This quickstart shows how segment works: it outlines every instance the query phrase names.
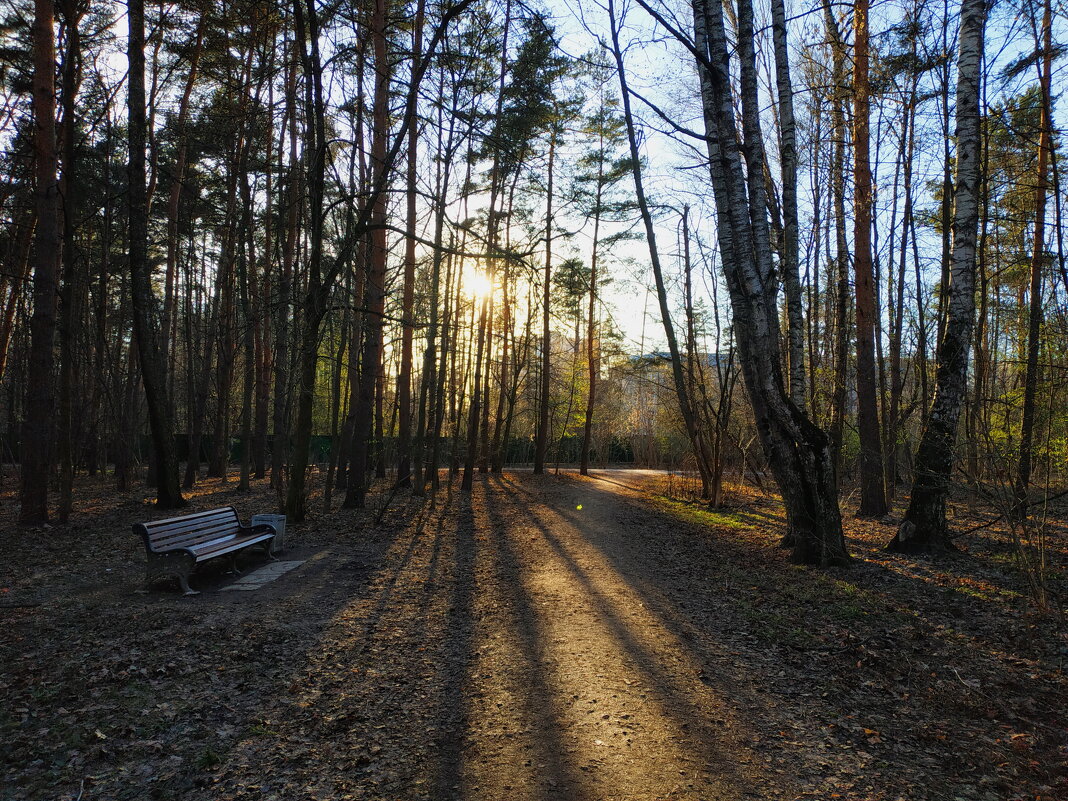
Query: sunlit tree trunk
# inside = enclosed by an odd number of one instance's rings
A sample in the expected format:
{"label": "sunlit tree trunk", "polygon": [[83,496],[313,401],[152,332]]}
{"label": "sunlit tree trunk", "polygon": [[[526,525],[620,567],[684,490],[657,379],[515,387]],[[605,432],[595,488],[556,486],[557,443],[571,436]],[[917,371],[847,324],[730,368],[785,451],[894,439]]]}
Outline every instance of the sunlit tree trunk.
{"label": "sunlit tree trunk", "polygon": [[854,7],[854,70],[853,81],[854,113],[853,126],[855,203],[854,208],[854,271],[855,275],[858,424],[860,443],[861,502],[858,514],[864,517],[883,517],[887,511],[876,380],[875,341],[877,309],[872,260],[872,182],[869,152],[869,127],[870,109],[868,0],[856,0]]}
{"label": "sunlit tree trunk", "polygon": [[780,138],[780,161],[782,180],[783,233],[780,266],[786,296],[789,338],[789,382],[791,399],[799,409],[804,410],[806,406],[806,392],[804,318],[798,256],[797,151],[793,99],[793,90],[788,45],[788,31],[784,0],[772,0],[771,6]]}
{"label": "sunlit tree trunk", "polygon": [[1046,261],[1045,234],[1049,154],[1051,146],[1051,71],[1053,50],[1052,39],[1051,0],[1044,0],[1040,50],[1043,54],[1040,78],[1041,107],[1034,222],[1032,255],[1030,266],[1029,308],[1024,391],[1018,466],[1014,486],[1014,518],[1023,520],[1027,517],[1028,492],[1033,464],[1033,447],[1037,389],[1039,378],[1040,337],[1043,318],[1043,269]]}
{"label": "sunlit tree trunk", "polygon": [[959,419],[966,392],[968,357],[974,320],[974,290],[980,169],[980,87],[987,0],[962,0],[956,99],[956,134],[957,154],[954,187],[953,242],[949,294],[945,332],[939,344],[935,394],[916,456],[910,503],[905,517],[889,547],[893,550],[909,552],[945,550],[952,547],[946,520],[946,502],[955,455],[954,451]]}
{"label": "sunlit tree trunk", "polygon": [[[743,153],[738,152],[729,56],[721,0],[694,0],[695,40],[701,63],[704,117],[711,155],[710,171],[721,229],[719,240],[732,305],[734,328],[744,377],[762,446],[786,506],[788,531],[785,541],[791,545],[797,562],[825,565],[848,561],[838,506],[834,463],[828,437],[791,402],[783,378],[778,353],[779,329],[775,286],[763,198],[763,184],[751,174],[761,162],[761,141],[755,65],[752,6],[748,0],[738,3],[738,57],[741,70]],[[744,153],[750,175],[748,187],[741,157]]]}

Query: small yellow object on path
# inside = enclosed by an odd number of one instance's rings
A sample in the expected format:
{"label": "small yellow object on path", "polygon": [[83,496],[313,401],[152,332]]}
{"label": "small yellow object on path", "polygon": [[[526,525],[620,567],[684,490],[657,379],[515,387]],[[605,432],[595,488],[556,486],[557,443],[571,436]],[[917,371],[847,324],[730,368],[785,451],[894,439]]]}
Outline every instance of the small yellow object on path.
{"label": "small yellow object on path", "polygon": [[581,504],[578,504],[576,507],[577,510],[582,510],[582,508],[583,508]]}

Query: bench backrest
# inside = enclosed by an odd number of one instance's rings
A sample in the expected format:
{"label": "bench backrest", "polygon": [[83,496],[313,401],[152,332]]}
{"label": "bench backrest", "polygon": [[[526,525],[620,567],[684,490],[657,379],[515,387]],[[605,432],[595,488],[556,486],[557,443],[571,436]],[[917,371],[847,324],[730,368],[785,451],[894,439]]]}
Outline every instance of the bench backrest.
{"label": "bench backrest", "polygon": [[142,537],[148,550],[157,552],[190,547],[207,542],[231,538],[239,533],[241,527],[240,520],[235,508],[231,506],[183,516],[136,524],[133,527],[134,532]]}

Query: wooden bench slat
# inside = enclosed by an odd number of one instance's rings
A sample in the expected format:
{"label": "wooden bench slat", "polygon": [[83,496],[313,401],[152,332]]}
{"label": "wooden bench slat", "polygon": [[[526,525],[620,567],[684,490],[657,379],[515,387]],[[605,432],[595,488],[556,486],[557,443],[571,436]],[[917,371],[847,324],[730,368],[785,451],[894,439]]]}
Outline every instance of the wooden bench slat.
{"label": "wooden bench slat", "polygon": [[200,518],[217,515],[229,514],[237,519],[237,514],[236,509],[232,506],[192,513],[187,515],[156,520],[141,524],[147,527],[151,527],[176,523],[181,525],[185,525],[195,523]]}
{"label": "wooden bench slat", "polygon": [[163,536],[155,536],[150,533],[150,538],[153,548],[157,550],[176,547],[175,543],[184,542],[195,542],[227,535],[235,535],[241,530],[239,526],[227,523],[193,531],[181,531],[169,532]]}
{"label": "wooden bench slat", "polygon": [[170,527],[164,530],[145,529],[143,533],[153,540],[166,539],[171,536],[185,534],[194,534],[200,531],[207,530],[215,530],[221,528],[228,528],[236,530],[241,526],[238,521],[231,519],[216,519],[192,526],[188,527]]}
{"label": "wooden bench slat", "polygon": [[154,548],[158,545],[165,545],[176,539],[201,539],[228,534],[236,534],[242,529],[232,523],[221,523],[209,528],[192,531],[172,531],[159,537],[148,533],[148,539]]}
{"label": "wooden bench slat", "polygon": [[233,533],[215,536],[186,544],[181,548],[192,551],[195,553],[204,550],[209,550],[215,546],[245,539]]}
{"label": "wooden bench slat", "polygon": [[155,552],[164,553],[173,550],[180,550],[193,548],[208,543],[217,541],[233,539],[238,536],[238,532],[226,532],[204,537],[189,538],[175,541],[161,545],[155,545],[150,549]]}
{"label": "wooden bench slat", "polygon": [[226,509],[224,513],[217,513],[184,523],[171,521],[156,523],[150,523],[142,524],[150,534],[161,534],[173,531],[195,530],[202,527],[224,522],[229,522],[236,526],[240,524],[236,513]]}
{"label": "wooden bench slat", "polygon": [[216,543],[212,543],[210,547],[203,550],[199,548],[194,548],[195,557],[197,562],[199,562],[256,544],[270,539],[272,535],[261,535],[256,537],[246,538],[242,538]]}

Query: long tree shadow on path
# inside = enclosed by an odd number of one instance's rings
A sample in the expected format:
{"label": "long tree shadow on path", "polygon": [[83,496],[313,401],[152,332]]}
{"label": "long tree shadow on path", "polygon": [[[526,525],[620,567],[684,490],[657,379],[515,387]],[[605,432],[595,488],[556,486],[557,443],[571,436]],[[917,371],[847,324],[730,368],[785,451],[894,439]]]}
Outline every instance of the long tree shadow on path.
{"label": "long tree shadow on path", "polygon": [[691,647],[666,629],[622,577],[588,551],[588,519],[562,521],[548,503],[504,477],[491,477],[485,504],[493,534],[515,565],[508,576],[515,595],[526,594],[523,607],[532,616],[525,642],[552,681],[530,687],[534,700],[555,707],[551,721],[542,721],[581,765],[585,796],[593,798],[683,798],[726,799],[795,797],[789,781],[765,781],[770,768],[751,747],[753,734],[721,688],[713,688],[712,668],[694,660]]}
{"label": "long tree shadow on path", "polygon": [[[618,576],[703,670],[701,676],[753,724],[759,750],[800,782],[802,791],[821,797],[926,799],[993,798],[1024,785],[1016,777],[1028,762],[1010,749],[997,700],[979,692],[943,664],[923,661],[965,646],[952,631],[917,640],[930,633],[921,619],[875,605],[883,596],[865,585],[885,571],[808,572],[791,567],[773,545],[757,546],[738,537],[736,532],[702,528],[664,513],[643,497],[576,476],[539,481],[507,475],[498,480],[500,497],[539,511],[541,528],[554,532],[574,528],[584,535],[560,544],[595,583],[604,573]],[[830,620],[844,637],[844,645],[828,644],[818,636]],[[937,593],[936,589],[905,577],[896,592]],[[971,734],[963,740],[952,736],[963,727]],[[1056,782],[1057,767],[1043,768]],[[967,658],[989,659],[982,650]],[[1039,773],[1023,781],[1040,784]]]}

